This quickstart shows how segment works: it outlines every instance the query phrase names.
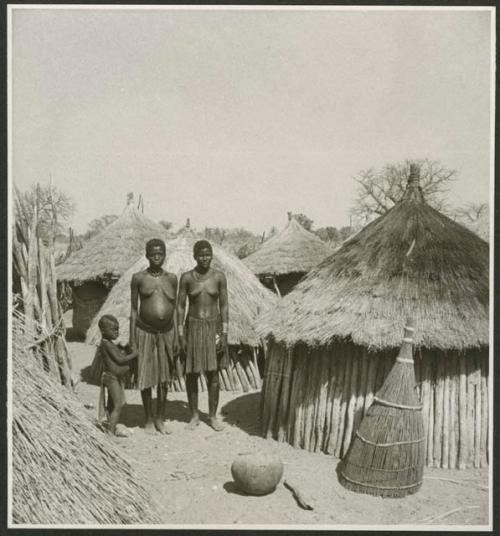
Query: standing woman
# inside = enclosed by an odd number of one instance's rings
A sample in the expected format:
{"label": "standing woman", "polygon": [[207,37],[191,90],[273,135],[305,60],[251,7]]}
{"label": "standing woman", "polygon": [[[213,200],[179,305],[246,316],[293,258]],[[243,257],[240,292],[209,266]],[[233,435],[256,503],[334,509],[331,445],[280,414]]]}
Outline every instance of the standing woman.
{"label": "standing woman", "polygon": [[[219,399],[218,370],[229,366],[229,358],[227,344],[228,320],[228,306],[227,283],[224,273],[211,267],[213,254],[210,242],[201,239],[194,244],[193,252],[196,263],[195,268],[181,275],[177,305],[177,318],[179,341],[185,360],[186,386],[191,415],[191,419],[187,427],[190,431],[199,425],[198,396],[198,376],[202,371],[206,374],[208,387],[209,425],[216,431],[221,431],[223,427],[216,417]],[[188,315],[185,315],[186,298],[189,302]]]}

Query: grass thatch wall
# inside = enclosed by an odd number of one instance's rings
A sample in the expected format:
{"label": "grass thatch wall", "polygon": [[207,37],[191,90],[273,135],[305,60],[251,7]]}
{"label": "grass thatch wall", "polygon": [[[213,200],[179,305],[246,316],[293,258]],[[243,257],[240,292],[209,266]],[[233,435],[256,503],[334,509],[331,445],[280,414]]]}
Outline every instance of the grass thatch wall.
{"label": "grass thatch wall", "polygon": [[[373,397],[392,367],[397,351],[370,353],[365,348],[349,343],[337,344],[313,350],[302,344],[288,349],[281,343],[272,343],[269,350],[262,394],[262,431],[265,436],[288,442],[296,447],[333,454],[340,459],[345,454],[362,417],[370,405]],[[448,468],[482,467],[488,464],[488,392],[489,386],[488,349],[466,351],[417,350],[414,358],[418,393],[424,406],[423,415],[427,437],[426,458],[428,466]]]}
{"label": "grass thatch wall", "polygon": [[104,524],[159,523],[159,518],[148,494],[138,481],[137,474],[109,439],[90,421],[81,404],[69,388],[64,387],[52,376],[45,372],[28,347],[33,345],[33,335],[26,334],[19,320],[14,319],[12,362],[12,519],[14,524]]}

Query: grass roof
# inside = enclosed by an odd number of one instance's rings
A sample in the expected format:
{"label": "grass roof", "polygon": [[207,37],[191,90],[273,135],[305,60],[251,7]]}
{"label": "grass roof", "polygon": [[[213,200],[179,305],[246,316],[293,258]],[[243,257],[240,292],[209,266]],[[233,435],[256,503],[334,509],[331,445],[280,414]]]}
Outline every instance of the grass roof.
{"label": "grass roof", "polygon": [[470,231],[429,206],[425,201],[418,183],[418,170],[413,167],[406,191],[401,200],[387,213],[369,224],[357,234],[346,241],[340,249],[318,265],[271,311],[260,319],[261,332],[291,345],[301,341],[312,346],[324,345],[339,339],[349,340],[374,350],[398,346],[406,317],[412,316],[416,321],[415,344],[423,347],[445,349],[462,349],[487,345],[489,340],[489,248],[487,243]]}
{"label": "grass roof", "polygon": [[[256,330],[257,317],[264,311],[268,309],[276,302],[277,298],[272,292],[262,286],[258,280],[240,260],[217,245],[213,245],[213,257],[212,266],[225,272],[228,284],[229,319],[228,342],[234,345],[243,344],[258,346],[261,340]],[[117,342],[128,343],[129,331],[130,301],[130,283],[133,274],[148,267],[148,260],[142,255],[126,272],[112,289],[105,303],[92,323],[87,333],[87,342],[94,345],[101,339],[97,323],[99,318],[104,314],[112,314],[120,321],[120,336]],[[179,278],[182,273],[192,269],[195,265],[192,248],[197,238],[192,232],[186,231],[184,234],[167,244],[167,251],[164,270],[177,274]]]}
{"label": "grass roof", "polygon": [[164,228],[146,217],[136,209],[133,203],[129,202],[120,217],[102,231],[87,242],[82,249],[76,251],[63,263],[56,267],[58,280],[75,282],[76,284],[91,280],[117,278],[124,273],[144,250],[146,241],[152,238],[165,238],[166,232]]}
{"label": "grass roof", "polygon": [[281,275],[298,272],[307,272],[331,253],[331,248],[317,236],[303,227],[295,218],[291,217],[287,226],[277,234],[263,243],[262,247],[242,260],[252,272],[259,276],[272,275]]}

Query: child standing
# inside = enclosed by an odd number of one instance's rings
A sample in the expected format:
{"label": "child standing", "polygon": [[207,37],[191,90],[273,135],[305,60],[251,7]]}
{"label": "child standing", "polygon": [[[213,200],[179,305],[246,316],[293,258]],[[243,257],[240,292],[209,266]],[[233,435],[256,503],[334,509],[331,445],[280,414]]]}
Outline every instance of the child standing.
{"label": "child standing", "polygon": [[130,362],[138,356],[137,350],[127,352],[113,342],[119,336],[119,322],[113,315],[103,315],[100,319],[98,325],[101,332],[102,338],[99,348],[99,353],[103,371],[101,378],[101,400],[103,400],[104,390],[107,387],[109,400],[107,407],[109,415],[108,422],[108,434],[126,438],[127,434],[121,431],[117,432],[117,425],[120,415],[122,409],[125,404],[124,377],[130,372]]}

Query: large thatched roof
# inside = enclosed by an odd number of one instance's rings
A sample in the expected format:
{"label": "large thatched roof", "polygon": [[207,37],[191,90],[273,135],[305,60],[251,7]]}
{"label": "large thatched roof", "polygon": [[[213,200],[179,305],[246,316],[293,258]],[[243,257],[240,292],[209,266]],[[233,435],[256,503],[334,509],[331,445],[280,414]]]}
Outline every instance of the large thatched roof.
{"label": "large thatched roof", "polygon": [[57,267],[57,276],[58,280],[72,281],[76,283],[99,279],[118,278],[124,273],[144,250],[146,241],[152,238],[165,238],[166,232],[162,226],[147,218],[135,208],[132,197],[129,197],[129,202],[120,217],[102,231],[87,242],[82,249],[76,251],[63,263]]}
{"label": "large thatched roof", "polygon": [[412,167],[407,189],[401,200],[387,213],[369,224],[365,228],[345,242],[342,247],[311,271],[278,306],[260,319],[261,331],[289,344],[301,341],[314,346],[326,344],[343,338],[373,349],[398,346],[406,317],[411,316],[416,320],[415,344],[430,348],[459,349],[488,345],[489,336],[489,245],[473,233],[432,208],[425,202],[419,185],[418,168]]}
{"label": "large thatched roof", "polygon": [[264,243],[262,247],[242,260],[252,272],[260,276],[269,275],[280,275],[299,272],[307,272],[331,253],[330,247],[317,236],[304,228],[294,217],[289,216],[290,220],[284,229]]}
{"label": "large thatched roof", "polygon": [[[256,331],[256,323],[258,315],[272,306],[278,300],[274,294],[262,286],[258,280],[239,259],[217,246],[213,244],[213,267],[224,271],[228,284],[229,314],[229,326],[228,339],[230,344],[246,344],[257,347],[260,343],[260,338]],[[120,321],[120,337],[118,342],[127,342],[129,334],[130,298],[130,283],[133,274],[148,267],[148,260],[142,255],[123,275],[111,291],[105,303],[94,320],[87,333],[87,343],[94,344],[99,341],[100,335],[97,324],[99,317],[105,314],[112,314]],[[192,269],[195,265],[192,248],[194,243],[197,239],[193,233],[187,231],[176,239],[167,244],[167,254],[164,269],[179,276],[184,272]]]}

